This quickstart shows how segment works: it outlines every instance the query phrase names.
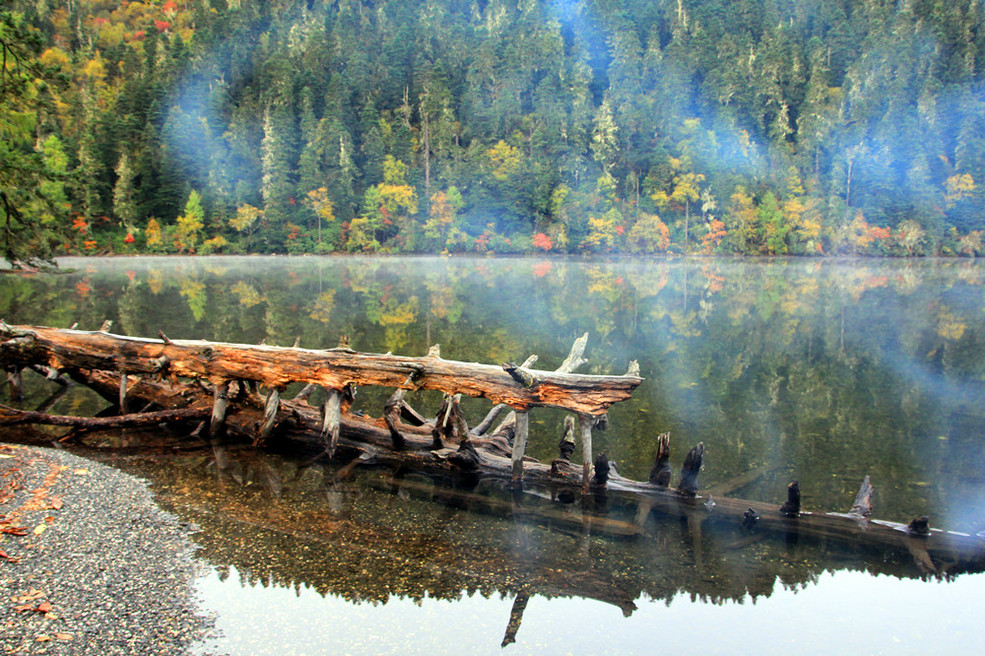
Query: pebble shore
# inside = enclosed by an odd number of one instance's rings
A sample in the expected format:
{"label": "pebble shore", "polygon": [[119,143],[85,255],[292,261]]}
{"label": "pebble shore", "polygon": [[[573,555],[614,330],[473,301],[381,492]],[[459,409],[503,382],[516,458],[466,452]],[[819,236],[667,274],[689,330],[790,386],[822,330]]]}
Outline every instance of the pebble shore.
{"label": "pebble shore", "polygon": [[196,603],[193,584],[200,567],[193,559],[192,528],[156,506],[144,482],[110,467],[57,450],[0,444],[0,654],[144,655],[183,654],[210,632],[210,621],[202,615]]}

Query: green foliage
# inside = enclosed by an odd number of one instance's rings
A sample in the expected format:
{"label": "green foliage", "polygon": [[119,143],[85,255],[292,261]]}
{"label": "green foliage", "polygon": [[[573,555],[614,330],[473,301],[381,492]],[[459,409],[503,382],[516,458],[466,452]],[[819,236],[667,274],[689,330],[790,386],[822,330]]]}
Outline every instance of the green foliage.
{"label": "green foliage", "polygon": [[[713,0],[590,2],[570,12],[547,0],[513,3],[436,0],[309,4],[303,12],[285,0],[196,7],[156,3],[73,3],[71,13],[44,1],[11,0],[0,14],[0,41],[7,56],[0,107],[0,216],[8,260],[50,255],[54,244],[115,243],[121,225],[133,238],[126,248],[195,248],[220,237],[235,251],[487,250],[495,237],[498,252],[519,248],[565,252],[614,250],[749,253],[887,252],[894,255],[974,252],[974,233],[985,230],[983,74],[985,15],[968,5],[942,12],[940,3],[773,3],[762,6]],[[892,247],[877,248],[857,243],[866,230],[851,225],[859,211],[869,225],[890,230]],[[197,228],[181,205],[193,188],[210,223]],[[68,216],[83,216],[89,231],[83,240],[69,225]],[[144,235],[153,216],[165,243]],[[246,206],[263,212],[248,218],[237,213]],[[445,206],[454,187],[461,199]],[[668,229],[668,245],[654,216]]]}

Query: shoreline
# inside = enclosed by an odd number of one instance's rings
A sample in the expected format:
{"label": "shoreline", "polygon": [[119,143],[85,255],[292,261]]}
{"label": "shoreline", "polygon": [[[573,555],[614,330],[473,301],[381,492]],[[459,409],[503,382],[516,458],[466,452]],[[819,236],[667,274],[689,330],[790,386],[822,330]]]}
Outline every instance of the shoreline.
{"label": "shoreline", "polygon": [[203,566],[194,560],[193,527],[158,507],[144,481],[113,468],[60,450],[0,443],[0,603],[0,653],[26,654],[183,654],[208,637],[212,622],[205,616],[196,598],[194,583]]}

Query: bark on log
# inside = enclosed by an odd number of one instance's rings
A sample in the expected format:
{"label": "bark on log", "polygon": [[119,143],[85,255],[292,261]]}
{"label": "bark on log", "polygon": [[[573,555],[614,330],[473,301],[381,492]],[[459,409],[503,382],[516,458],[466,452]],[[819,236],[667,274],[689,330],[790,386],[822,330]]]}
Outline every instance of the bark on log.
{"label": "bark on log", "polygon": [[[158,373],[166,366],[169,373],[178,376],[202,378],[215,382],[236,379],[257,381],[270,389],[282,388],[291,382],[311,382],[327,388],[340,389],[350,383],[410,389],[432,389],[481,397],[522,409],[540,406],[552,406],[590,415],[603,414],[611,404],[627,399],[643,379],[637,376],[604,376],[568,374],[531,370],[524,372],[537,379],[529,389],[520,385],[499,366],[459,362],[433,357],[408,357],[355,352],[347,349],[316,350],[181,340],[164,341],[113,335],[102,332],[62,330],[37,326],[9,326],[3,323],[0,327],[0,339],[5,339],[2,360],[13,364],[20,362],[44,363],[54,368],[78,368],[137,373]],[[10,342],[14,338],[25,338],[17,343]]]}

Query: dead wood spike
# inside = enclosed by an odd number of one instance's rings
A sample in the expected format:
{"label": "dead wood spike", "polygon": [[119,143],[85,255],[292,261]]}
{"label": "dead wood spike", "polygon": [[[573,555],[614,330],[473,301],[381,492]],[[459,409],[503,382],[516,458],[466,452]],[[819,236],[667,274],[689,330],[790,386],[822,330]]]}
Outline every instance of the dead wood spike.
{"label": "dead wood spike", "polygon": [[511,479],[514,484],[521,482],[523,475],[523,462],[529,430],[529,413],[517,410],[515,413],[515,420],[514,437],[511,456],[512,474]]}
{"label": "dead wood spike", "polygon": [[849,514],[855,517],[865,518],[870,516],[872,511],[872,497],[874,492],[874,488],[870,480],[870,476],[866,475],[861,485]]}
{"label": "dead wood spike", "polygon": [[128,377],[125,372],[120,374],[119,399],[118,403],[120,414],[124,415],[128,413],[127,406],[127,395]]}
{"label": "dead wood spike", "polygon": [[104,320],[98,332],[108,333],[112,327],[114,321],[110,320]]}
{"label": "dead wood spike", "polygon": [[505,404],[495,404],[490,410],[480,423],[470,430],[470,434],[475,437],[482,436],[488,431],[492,424],[501,413],[510,407]]}
{"label": "dead wood spike", "polygon": [[682,466],[680,482],[678,486],[678,492],[683,495],[692,497],[697,494],[698,486],[697,478],[703,463],[704,448],[703,441],[689,451]]}
{"label": "dead wood spike", "polygon": [[213,394],[213,406],[208,434],[211,441],[215,442],[222,437],[225,429],[225,422],[229,401],[229,396],[230,382],[224,382],[216,385]]}
{"label": "dead wood spike", "polygon": [[796,517],[800,514],[801,500],[801,495],[799,486],[799,482],[795,481],[788,485],[788,496],[787,500],[780,508],[780,513],[788,517]]}
{"label": "dead wood spike", "polygon": [[907,531],[912,535],[920,537],[926,537],[930,535],[930,521],[928,516],[923,516],[918,518],[914,518],[907,526]]}
{"label": "dead wood spike", "polygon": [[277,415],[280,408],[280,390],[277,388],[272,388],[269,393],[265,402],[264,413],[263,419],[258,432],[256,444],[264,444],[271,434],[275,426]]}
{"label": "dead wood spike", "polygon": [[169,345],[173,342],[167,337],[168,336],[159,330],[158,334],[160,338],[165,345]]}
{"label": "dead wood spike", "polygon": [[671,469],[669,465],[670,447],[670,433],[666,432],[659,435],[657,439],[657,449],[655,463],[649,475],[648,481],[654,485],[665,488],[670,484],[671,474]]}
{"label": "dead wood spike", "polygon": [[576,424],[574,416],[570,415],[566,415],[564,419],[563,430],[561,438],[558,445],[561,460],[570,460],[575,450],[575,438]]}
{"label": "dead wood spike", "polygon": [[449,455],[448,461],[457,467],[465,471],[473,471],[477,470],[479,465],[482,461],[481,457],[475,449],[471,441],[466,440],[460,444],[459,450]]}
{"label": "dead wood spike", "polygon": [[326,446],[326,451],[329,457],[333,457],[336,450],[340,432],[342,392],[339,390],[331,389],[327,391],[326,399],[321,408],[321,421],[320,438]]}
{"label": "dead wood spike", "polygon": [[607,483],[610,473],[611,468],[607,456],[604,452],[600,452],[595,458],[594,469],[594,474],[592,478],[592,485],[597,486],[604,487]]}
{"label": "dead wood spike", "polygon": [[583,466],[582,477],[582,490],[583,494],[588,494],[590,487],[590,474],[593,463],[592,454],[592,428],[594,421],[594,417],[584,414],[579,414],[579,429],[581,442]]}
{"label": "dead wood spike", "polygon": [[518,383],[523,387],[528,389],[534,387],[537,383],[537,378],[514,363],[504,363],[502,366],[505,371]]}
{"label": "dead wood spike", "polygon": [[397,389],[391,396],[386,403],[384,407],[384,419],[391,437],[393,448],[398,451],[403,451],[406,447],[406,441],[404,437],[398,429],[398,425],[401,412],[401,407],[406,390],[402,389]]}

